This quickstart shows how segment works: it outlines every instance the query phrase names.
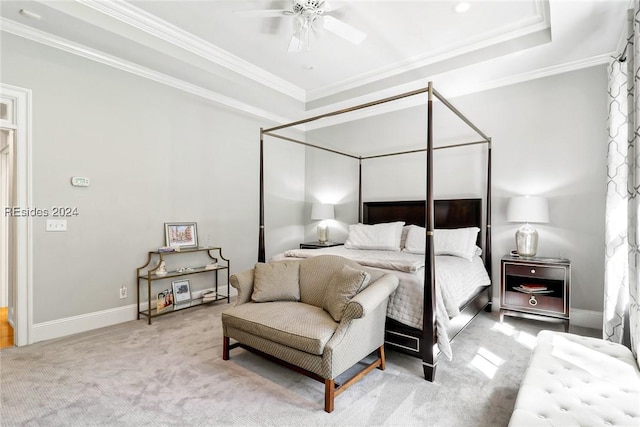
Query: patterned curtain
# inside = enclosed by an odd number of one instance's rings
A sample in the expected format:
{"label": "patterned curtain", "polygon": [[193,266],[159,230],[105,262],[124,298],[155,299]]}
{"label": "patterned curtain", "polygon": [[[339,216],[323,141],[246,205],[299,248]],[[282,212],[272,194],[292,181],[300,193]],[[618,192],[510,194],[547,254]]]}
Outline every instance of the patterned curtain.
{"label": "patterned curtain", "polygon": [[640,69],[640,0],[634,0],[633,19],[630,20],[626,47],[622,55],[611,59],[609,64],[608,177],[606,203],[606,244],[603,337],[607,340],[629,344],[638,359],[640,339],[640,309],[638,305],[640,290],[640,275],[638,271],[640,264],[639,237],[640,225],[638,216],[640,199]]}

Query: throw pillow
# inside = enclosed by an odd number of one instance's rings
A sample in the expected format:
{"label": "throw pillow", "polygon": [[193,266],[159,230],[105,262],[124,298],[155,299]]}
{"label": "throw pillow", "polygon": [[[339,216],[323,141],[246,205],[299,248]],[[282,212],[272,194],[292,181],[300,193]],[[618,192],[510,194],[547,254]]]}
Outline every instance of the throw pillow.
{"label": "throw pillow", "polygon": [[344,247],[348,249],[358,249],[381,250],[400,251],[401,236],[404,222],[392,222],[390,223],[383,223],[370,225],[364,224],[354,224],[349,226],[349,233],[346,241]]}
{"label": "throw pillow", "polygon": [[254,281],[253,292],[251,297],[252,301],[257,302],[284,301],[300,301],[299,276],[299,262],[273,262],[271,263],[256,263],[254,270]]}
{"label": "throw pillow", "polygon": [[364,271],[345,265],[340,271],[333,276],[326,290],[323,302],[323,307],[331,316],[337,322],[341,322],[344,311],[348,303],[354,296],[368,285],[371,278],[370,274]]}

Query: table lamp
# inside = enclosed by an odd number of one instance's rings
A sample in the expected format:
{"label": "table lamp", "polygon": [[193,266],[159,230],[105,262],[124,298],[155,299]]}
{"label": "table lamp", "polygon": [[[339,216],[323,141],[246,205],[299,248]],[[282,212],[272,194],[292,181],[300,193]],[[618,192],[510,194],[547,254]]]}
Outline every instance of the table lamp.
{"label": "table lamp", "polygon": [[538,242],[538,231],[529,223],[545,223],[549,222],[548,204],[547,199],[543,197],[522,196],[520,197],[514,197],[509,200],[507,211],[507,221],[525,223],[516,231],[516,244],[518,255],[525,257],[532,257],[536,255]]}
{"label": "table lamp", "polygon": [[314,203],[312,206],[311,219],[321,220],[317,227],[317,238],[319,243],[327,243],[328,239],[328,228],[327,219],[334,219],[334,206],[331,204]]}

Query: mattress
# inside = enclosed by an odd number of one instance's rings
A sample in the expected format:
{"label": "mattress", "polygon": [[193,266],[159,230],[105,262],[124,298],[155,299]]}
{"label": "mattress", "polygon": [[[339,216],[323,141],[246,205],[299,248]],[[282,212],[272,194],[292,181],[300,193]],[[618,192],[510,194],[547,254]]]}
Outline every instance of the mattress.
{"label": "mattress", "polygon": [[[390,299],[387,312],[388,317],[414,328],[421,329],[423,320],[424,272],[425,256],[406,252],[348,249],[341,246],[317,249],[294,249],[275,256],[273,260],[310,257],[328,254],[342,256],[365,266],[396,274],[399,279],[399,286]],[[460,308],[482,287],[490,285],[490,279],[479,256],[475,256],[470,260],[458,257],[441,255],[436,257],[436,317],[438,348],[450,360],[452,355],[448,337],[446,333],[450,318],[454,317],[460,313]]]}

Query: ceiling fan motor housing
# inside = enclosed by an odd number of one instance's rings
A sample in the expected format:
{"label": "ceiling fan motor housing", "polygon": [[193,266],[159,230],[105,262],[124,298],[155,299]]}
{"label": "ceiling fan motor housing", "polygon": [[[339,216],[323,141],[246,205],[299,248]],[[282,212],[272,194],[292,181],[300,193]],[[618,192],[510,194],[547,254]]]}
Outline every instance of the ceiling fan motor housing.
{"label": "ceiling fan motor housing", "polygon": [[324,12],[321,8],[324,2],[325,1],[313,0],[295,0],[293,11],[296,15],[297,14],[308,16],[314,14],[321,14]]}

